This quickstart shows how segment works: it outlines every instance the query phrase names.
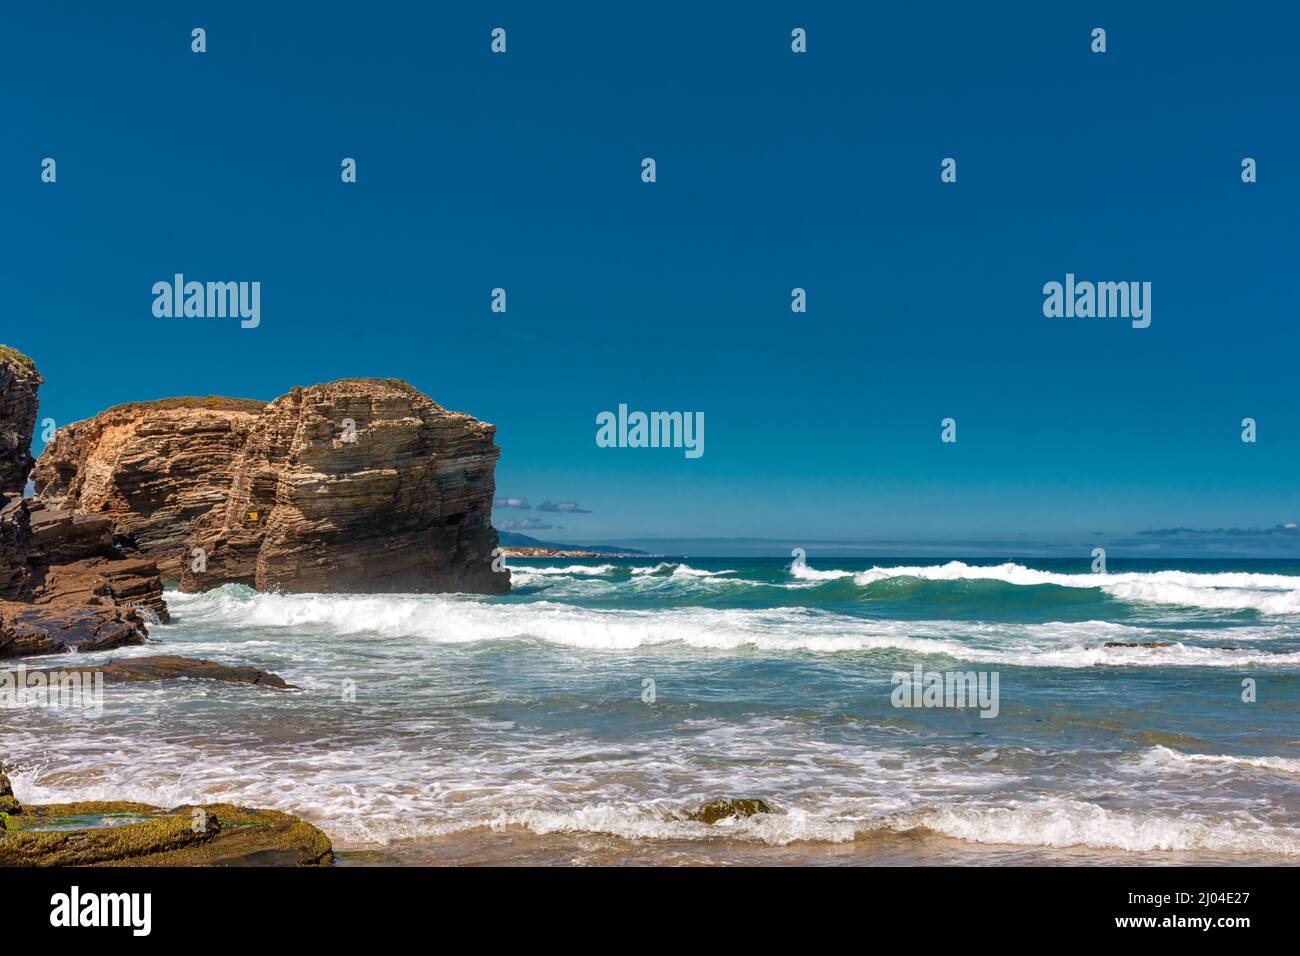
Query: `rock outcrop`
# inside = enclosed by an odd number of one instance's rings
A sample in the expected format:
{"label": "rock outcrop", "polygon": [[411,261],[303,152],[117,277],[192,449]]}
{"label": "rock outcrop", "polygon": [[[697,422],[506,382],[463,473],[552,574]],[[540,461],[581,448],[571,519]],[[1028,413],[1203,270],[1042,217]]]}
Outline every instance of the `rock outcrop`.
{"label": "rock outcrop", "polygon": [[86,652],[116,649],[123,646],[143,644],[147,639],[146,620],[139,610],[112,606],[68,605],[41,606],[0,600],[0,659],[77,651]]}
{"label": "rock outcrop", "polygon": [[60,429],[42,454],[33,474],[37,497],[49,507],[105,518],[127,552],[156,562],[163,577],[179,579],[184,548],[196,520],[227,501],[235,460],[267,403],[259,401],[210,397],[173,399],[116,406],[95,417]]}
{"label": "rock outcrop", "polygon": [[30,591],[30,572],[27,559],[30,542],[30,515],[27,504],[21,497],[6,498],[0,493],[0,599],[18,599]]}
{"label": "rock outcrop", "polygon": [[251,431],[234,468],[234,479],[226,503],[201,520],[187,550],[201,549],[203,570],[182,569],[182,590],[205,590],[231,581],[263,590],[372,593],[449,592],[502,593],[509,590],[509,572],[492,570],[497,534],[490,522],[498,448],[494,445],[495,428],[468,415],[446,411],[404,381],[377,379],[349,379],[292,391],[269,405]]}
{"label": "rock outcrop", "polygon": [[38,411],[37,391],[43,380],[31,359],[7,346],[0,345],[0,496],[14,494],[21,496],[33,463],[30,452]]}
{"label": "rock outcrop", "polygon": [[121,801],[95,801],[66,804],[15,806],[15,811],[0,813],[0,867],[25,866],[166,866],[325,866],[333,862],[333,849],[327,836],[317,828],[293,816],[278,811],[246,808],[229,804],[211,804],[164,809],[145,804]]}
{"label": "rock outcrop", "polygon": [[31,465],[30,444],[37,418],[37,389],[43,381],[29,358],[0,345],[0,657],[117,647],[146,640],[145,620],[167,621],[167,609],[162,597],[162,584],[152,561],[127,559],[114,539],[113,523],[106,518],[88,517],[30,502],[22,497]]}
{"label": "rock outcrop", "polygon": [[65,667],[55,671],[42,671],[48,676],[56,674],[83,673],[100,677],[107,684],[157,682],[177,680],[203,680],[254,685],[282,690],[294,690],[299,689],[288,684],[279,675],[249,666],[231,666],[208,660],[171,655],[126,658],[88,667]]}
{"label": "rock outcrop", "polygon": [[333,863],[333,848],[327,836],[317,828],[287,813],[225,804],[188,805],[168,809],[127,801],[93,801],[62,804],[24,805],[15,798],[10,782],[0,765],[0,866],[321,866]]}
{"label": "rock outcrop", "polygon": [[[295,390],[271,403],[226,398],[174,399],[117,406],[89,420],[65,426],[46,447],[33,472],[39,506],[105,522],[115,545],[128,556],[155,562],[165,577],[179,578],[182,590],[201,591],[236,582],[267,591],[357,593],[446,592],[503,593],[509,590],[509,571],[493,571],[497,534],[490,524],[496,460],[495,427],[444,409],[407,383],[390,379],[348,379]],[[102,527],[85,525],[84,534],[102,534]]]}
{"label": "rock outcrop", "polygon": [[6,346],[0,345],[0,599],[19,599],[29,587],[26,555],[29,537],[28,514],[22,496],[32,465],[30,447],[36,423],[38,407],[37,392],[43,381],[31,359]]}

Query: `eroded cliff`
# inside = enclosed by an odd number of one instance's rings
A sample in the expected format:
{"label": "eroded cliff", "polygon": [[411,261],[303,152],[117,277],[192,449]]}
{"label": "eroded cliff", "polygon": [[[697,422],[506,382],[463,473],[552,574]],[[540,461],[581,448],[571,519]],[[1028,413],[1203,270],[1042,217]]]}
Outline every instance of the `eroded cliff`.
{"label": "eroded cliff", "polygon": [[497,535],[490,522],[496,460],[495,427],[441,407],[407,383],[390,379],[348,379],[295,390],[269,404],[233,399],[177,399],[120,406],[61,429],[37,462],[34,474],[38,500],[50,508],[108,519],[119,544],[128,554],[157,562],[167,577],[179,577],[184,590],[205,590],[229,583],[243,583],[263,590],[370,593],[445,592],[502,593],[509,590],[509,571],[492,571]]}

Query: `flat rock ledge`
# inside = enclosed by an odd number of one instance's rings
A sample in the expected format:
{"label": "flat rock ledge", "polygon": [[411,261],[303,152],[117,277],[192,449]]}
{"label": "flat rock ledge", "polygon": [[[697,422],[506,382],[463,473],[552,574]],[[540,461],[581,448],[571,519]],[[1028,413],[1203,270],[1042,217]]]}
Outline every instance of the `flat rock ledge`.
{"label": "flat rock ledge", "polygon": [[183,806],[167,809],[126,801],[101,801],[22,806],[14,800],[8,779],[0,772],[0,867],[95,866],[169,867],[182,866],[325,866],[333,863],[333,847],[321,830],[291,815],[277,811],[242,807],[225,803]]}
{"label": "flat rock ledge", "polygon": [[147,641],[144,616],[139,609],[109,606],[52,606],[0,601],[0,659],[63,653],[70,651],[87,652],[109,650],[131,645],[141,645]]}
{"label": "flat rock ledge", "polygon": [[172,655],[159,655],[110,661],[106,664],[45,671],[41,673],[82,673],[102,675],[105,683],[134,683],[176,680],[207,680],[246,684],[288,690],[300,689],[285,682],[279,675],[248,666],[231,666],[212,661]]}

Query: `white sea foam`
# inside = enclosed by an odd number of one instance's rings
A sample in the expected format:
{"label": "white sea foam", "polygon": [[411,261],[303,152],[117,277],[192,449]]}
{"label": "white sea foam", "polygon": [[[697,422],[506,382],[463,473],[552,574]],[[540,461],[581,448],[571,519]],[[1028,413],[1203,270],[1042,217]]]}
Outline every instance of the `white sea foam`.
{"label": "white sea foam", "polygon": [[1109,809],[1075,799],[1053,798],[996,807],[943,807],[904,815],[892,821],[892,828],[904,829],[915,825],[969,842],[1058,848],[1079,847],[1133,851],[1202,851],[1300,856],[1300,831],[1290,828],[1203,817],[1187,813],[1166,815]]}
{"label": "white sea foam", "polygon": [[[376,596],[259,594],[229,586],[203,595],[174,596],[173,608],[179,619],[232,628],[311,628],[333,634],[420,638],[443,644],[528,639],[556,645],[600,651],[630,650],[677,644],[700,650],[780,652],[807,651],[829,653],[897,650],[913,654],[943,655],[956,660],[1011,665],[1073,668],[1100,665],[1135,666],[1292,666],[1300,663],[1300,652],[1271,652],[1262,648],[1217,646],[1234,642],[1235,629],[1180,631],[1140,628],[1104,621],[1003,624],[944,621],[873,620],[806,608],[734,609],[691,607],[656,610],[592,609],[545,601],[511,605],[455,597],[406,595]],[[1108,640],[1125,643],[1170,642],[1168,647],[1103,647]]]}
{"label": "white sea foam", "polygon": [[1300,614],[1300,576],[1238,572],[1199,573],[1176,571],[1070,574],[1042,571],[1011,563],[989,566],[976,566],[954,561],[942,565],[879,567],[860,572],[793,565],[789,571],[796,581],[817,583],[851,577],[857,585],[866,586],[889,579],[906,578],[935,581],[997,581],[1025,587],[1048,585],[1071,588],[1099,589],[1113,598],[1129,603],[1173,605],[1220,610],[1253,610],[1266,615]]}
{"label": "white sea foam", "polygon": [[658,565],[632,568],[630,573],[634,576],[640,576],[661,574],[671,569],[672,577],[687,578],[706,578],[732,574],[736,573],[734,569],[714,570],[697,569],[685,563],[663,562]]}
{"label": "white sea foam", "polygon": [[863,571],[816,568],[802,564],[789,567],[789,580],[769,582],[726,577],[738,573],[733,569],[713,571],[675,562],[627,568],[616,565],[511,568],[519,584],[554,578],[607,579],[611,584],[621,574],[624,586],[650,579],[761,588],[814,588],[835,580],[850,579],[857,585],[865,588],[883,581],[908,578],[929,581],[995,581],[1022,587],[1052,586],[1076,589],[1096,589],[1116,600],[1131,604],[1175,606],[1226,611],[1249,610],[1268,616],[1300,615],[1300,576],[1238,572],[1195,573],[1182,571],[1130,572],[1097,574],[1042,571],[1011,562],[985,567],[954,561],[939,565],[876,567]]}
{"label": "white sea foam", "polygon": [[1300,775],[1300,759],[1275,756],[1244,756],[1197,754],[1184,753],[1165,746],[1157,746],[1144,754],[1141,764],[1143,769],[1159,768],[1190,772],[1207,769],[1218,771],[1257,771],[1285,775]]}
{"label": "white sea foam", "polygon": [[533,576],[597,576],[606,575],[620,569],[617,565],[607,564],[593,566],[581,565],[574,565],[563,567],[510,566],[512,576],[518,575]]}
{"label": "white sea foam", "polygon": [[[142,751],[137,737],[146,727],[68,732],[55,759],[29,760],[45,747],[30,729],[5,740],[17,756],[10,773],[18,799],[31,803],[123,799],[164,806],[220,801],[287,810],[319,824],[344,848],[431,837],[478,828],[522,827],[539,834],[597,832],[635,840],[731,840],[778,846],[804,841],[838,843],[921,828],[969,843],[1137,851],[1193,851],[1300,856],[1300,832],[1261,812],[1257,800],[1230,802],[1200,786],[1185,792],[1107,778],[1106,765],[1091,764],[1079,786],[1112,794],[1112,806],[1066,797],[1006,798],[1024,787],[1034,759],[1016,769],[983,755],[902,745],[884,747],[821,739],[798,721],[765,717],[742,721],[685,721],[676,733],[631,749],[579,736],[550,734],[500,721],[461,716],[456,730],[414,737],[327,736],[316,746],[251,741],[222,735],[152,739]],[[714,797],[731,794],[762,796],[774,812],[704,824],[683,818],[685,812]],[[1291,770],[1292,761],[1188,755],[1156,747],[1162,758],[1202,765]]]}

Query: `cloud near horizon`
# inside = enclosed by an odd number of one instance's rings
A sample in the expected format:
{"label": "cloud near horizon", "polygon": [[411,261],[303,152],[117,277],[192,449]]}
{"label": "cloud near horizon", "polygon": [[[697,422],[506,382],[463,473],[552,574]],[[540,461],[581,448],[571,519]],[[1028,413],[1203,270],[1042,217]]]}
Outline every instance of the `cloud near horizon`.
{"label": "cloud near horizon", "polygon": [[1267,528],[1236,528],[1196,529],[1184,527],[1164,529],[1155,529],[1136,532],[1140,536],[1165,538],[1178,537],[1253,537],[1278,535],[1293,536],[1300,536],[1300,530],[1294,521]]}
{"label": "cloud near horizon", "polygon": [[591,511],[580,507],[576,502],[553,502],[548,500],[539,505],[537,510],[545,512],[549,512],[575,514],[588,514],[592,513]]}
{"label": "cloud near horizon", "polygon": [[558,530],[557,527],[537,518],[515,519],[511,518],[498,523],[498,530],[520,531],[527,530],[541,531],[546,530]]}

